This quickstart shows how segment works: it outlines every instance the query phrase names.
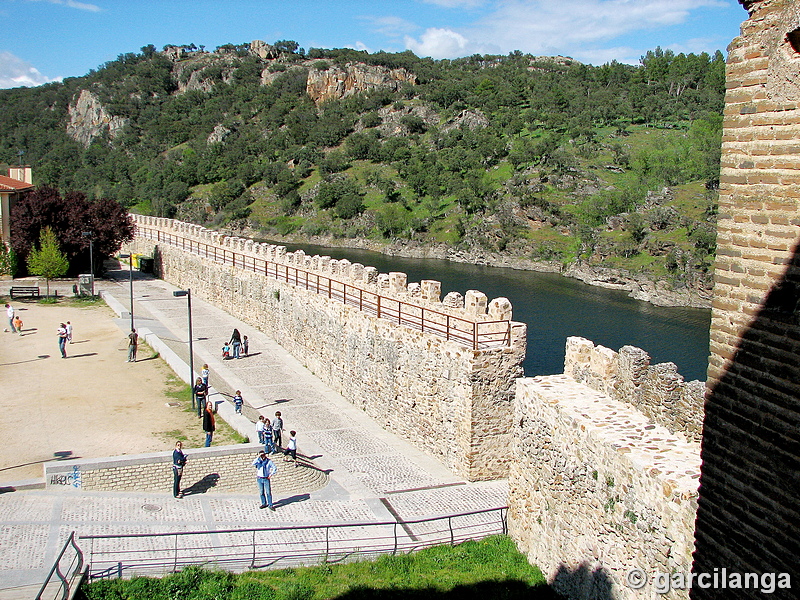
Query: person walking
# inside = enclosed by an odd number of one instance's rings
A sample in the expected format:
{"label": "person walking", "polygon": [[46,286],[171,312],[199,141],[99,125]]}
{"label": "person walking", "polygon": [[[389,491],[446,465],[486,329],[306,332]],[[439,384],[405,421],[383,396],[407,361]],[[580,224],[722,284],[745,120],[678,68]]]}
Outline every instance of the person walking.
{"label": "person walking", "polygon": [[239,331],[235,328],[232,333],[231,339],[229,341],[232,347],[233,359],[240,359],[241,340],[241,336]]}
{"label": "person walking", "polygon": [[173,460],[172,464],[173,470],[173,496],[176,498],[182,498],[183,494],[180,489],[180,483],[182,476],[184,467],[186,463],[187,459],[186,455],[182,452],[182,442],[177,440],[173,454]]}
{"label": "person walking", "polygon": [[275,450],[274,448],[273,453],[277,453],[281,446],[282,440],[283,422],[280,411],[276,411],[275,415],[275,419],[272,421],[271,425]]}
{"label": "person walking", "polygon": [[23,323],[21,319],[18,314],[14,317],[13,322],[15,327],[20,336],[24,335],[22,331],[23,327]]}
{"label": "person walking", "polygon": [[72,343],[73,328],[70,321],[67,321],[66,325],[67,333],[67,339],[68,343],[72,344],[73,342]]}
{"label": "person walking", "polygon": [[198,377],[192,390],[194,401],[196,404],[198,418],[202,416],[204,410],[206,405],[208,393],[208,386],[203,382],[202,378]]}
{"label": "person walking", "polygon": [[273,461],[269,458],[264,450],[261,450],[252,464],[256,467],[256,471],[261,503],[260,509],[268,508],[273,511],[275,511],[272,498],[271,489],[271,477],[277,472],[277,468]]}
{"label": "person walking", "polygon": [[203,421],[202,425],[203,429],[206,434],[205,447],[210,447],[215,429],[215,418],[213,412],[213,404],[210,402],[205,402],[205,409],[203,412]]}
{"label": "person walking", "polygon": [[201,376],[203,384],[207,387],[208,387],[209,381],[209,377],[210,373],[209,369],[208,364],[204,364],[201,371]]}
{"label": "person walking", "polygon": [[67,358],[66,351],[65,347],[67,339],[67,331],[65,323],[61,323],[57,331],[58,338],[59,348],[62,358]]}
{"label": "person walking", "polygon": [[283,453],[284,455],[284,461],[288,460],[288,456],[291,455],[296,467],[297,460],[296,456],[297,450],[297,442],[296,438],[297,432],[292,430],[288,441],[287,446]]}
{"label": "person walking", "polygon": [[14,323],[15,310],[10,304],[6,303],[5,306],[8,320],[11,333],[17,333]]}
{"label": "person walking", "polygon": [[242,349],[245,356],[245,357],[249,356],[249,343],[248,336],[244,334],[242,342]]}
{"label": "person walking", "polygon": [[236,390],[234,397],[233,395],[233,400],[235,408],[235,414],[242,414],[243,398],[241,394],[240,390]]}
{"label": "person walking", "polygon": [[131,333],[127,336],[129,344],[128,345],[128,357],[126,362],[136,362],[136,357],[138,345],[138,335],[135,329],[131,329]]}

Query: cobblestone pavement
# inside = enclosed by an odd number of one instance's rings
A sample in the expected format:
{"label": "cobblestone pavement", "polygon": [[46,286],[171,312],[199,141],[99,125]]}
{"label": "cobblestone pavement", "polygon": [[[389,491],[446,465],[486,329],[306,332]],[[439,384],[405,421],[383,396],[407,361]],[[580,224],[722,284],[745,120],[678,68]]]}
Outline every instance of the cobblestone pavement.
{"label": "cobblestone pavement", "polygon": [[[207,362],[216,402],[230,402],[234,391],[240,389],[246,403],[245,416],[254,421],[260,413],[272,418],[276,410],[282,411],[286,430],[298,431],[298,450],[320,468],[330,470],[330,483],[321,490],[276,498],[276,512],[259,510],[255,481],[250,495],[199,495],[176,500],[170,494],[93,492],[31,490],[0,493],[0,600],[33,596],[26,587],[41,583],[62,545],[72,531],[84,535],[187,531],[207,531],[266,526],[404,521],[506,505],[506,482],[467,483],[452,474],[442,464],[380,426],[317,379],[274,340],[197,297],[192,299],[193,342],[196,372]],[[171,284],[136,273],[134,311],[137,330],[149,329],[188,364],[186,299],[173,297]],[[235,327],[250,340],[250,355],[239,360],[222,360],[220,349]],[[116,273],[119,281],[98,282],[98,287],[127,307],[128,301],[128,270]],[[410,536],[424,535],[431,525],[417,524],[405,528]],[[121,329],[126,332],[131,324],[128,317],[117,319]],[[130,537],[124,542],[129,547],[142,542]],[[471,519],[499,519],[497,513]],[[278,461],[279,468],[292,468]]]}

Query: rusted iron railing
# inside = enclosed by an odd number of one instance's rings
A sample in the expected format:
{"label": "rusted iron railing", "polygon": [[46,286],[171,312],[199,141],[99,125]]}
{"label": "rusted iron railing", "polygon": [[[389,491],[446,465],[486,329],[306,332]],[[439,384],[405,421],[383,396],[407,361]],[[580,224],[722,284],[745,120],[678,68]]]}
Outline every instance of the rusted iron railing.
{"label": "rusted iron railing", "polygon": [[477,321],[466,319],[400,300],[348,283],[291,265],[279,263],[166,232],[159,229],[137,226],[135,235],[161,243],[165,243],[218,263],[262,274],[266,277],[304,289],[356,308],[366,313],[402,326],[437,336],[476,350],[481,350],[507,346],[511,344],[511,324],[510,320],[488,321]]}

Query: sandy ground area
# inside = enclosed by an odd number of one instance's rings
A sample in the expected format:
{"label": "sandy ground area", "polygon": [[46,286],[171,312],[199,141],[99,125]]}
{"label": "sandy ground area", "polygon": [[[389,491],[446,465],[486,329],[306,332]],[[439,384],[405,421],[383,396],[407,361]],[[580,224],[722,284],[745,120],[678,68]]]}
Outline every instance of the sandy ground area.
{"label": "sandy ground area", "polygon": [[[99,457],[173,450],[175,431],[191,432],[191,438],[201,439],[199,419],[181,408],[167,405],[175,401],[166,395],[167,380],[173,373],[148,347],[141,348],[136,363],[127,363],[127,337],[114,322],[115,314],[102,303],[92,306],[44,305],[31,302],[12,302],[24,324],[22,336],[2,331],[8,324],[3,311],[0,331],[0,376],[3,404],[0,420],[0,484],[43,477],[43,463],[62,457]],[[61,359],[56,332],[60,322],[70,321],[74,328],[73,343],[67,345],[68,359]]]}

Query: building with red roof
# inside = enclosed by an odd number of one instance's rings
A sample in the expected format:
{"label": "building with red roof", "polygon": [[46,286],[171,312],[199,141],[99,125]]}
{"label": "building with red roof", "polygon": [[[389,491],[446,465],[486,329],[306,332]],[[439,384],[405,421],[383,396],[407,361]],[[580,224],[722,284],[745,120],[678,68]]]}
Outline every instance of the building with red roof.
{"label": "building with red roof", "polygon": [[18,166],[16,167],[10,167],[8,176],[0,175],[0,242],[4,243],[8,247],[10,244],[10,212],[15,202],[27,192],[33,189],[32,178],[32,171],[30,166]]}

